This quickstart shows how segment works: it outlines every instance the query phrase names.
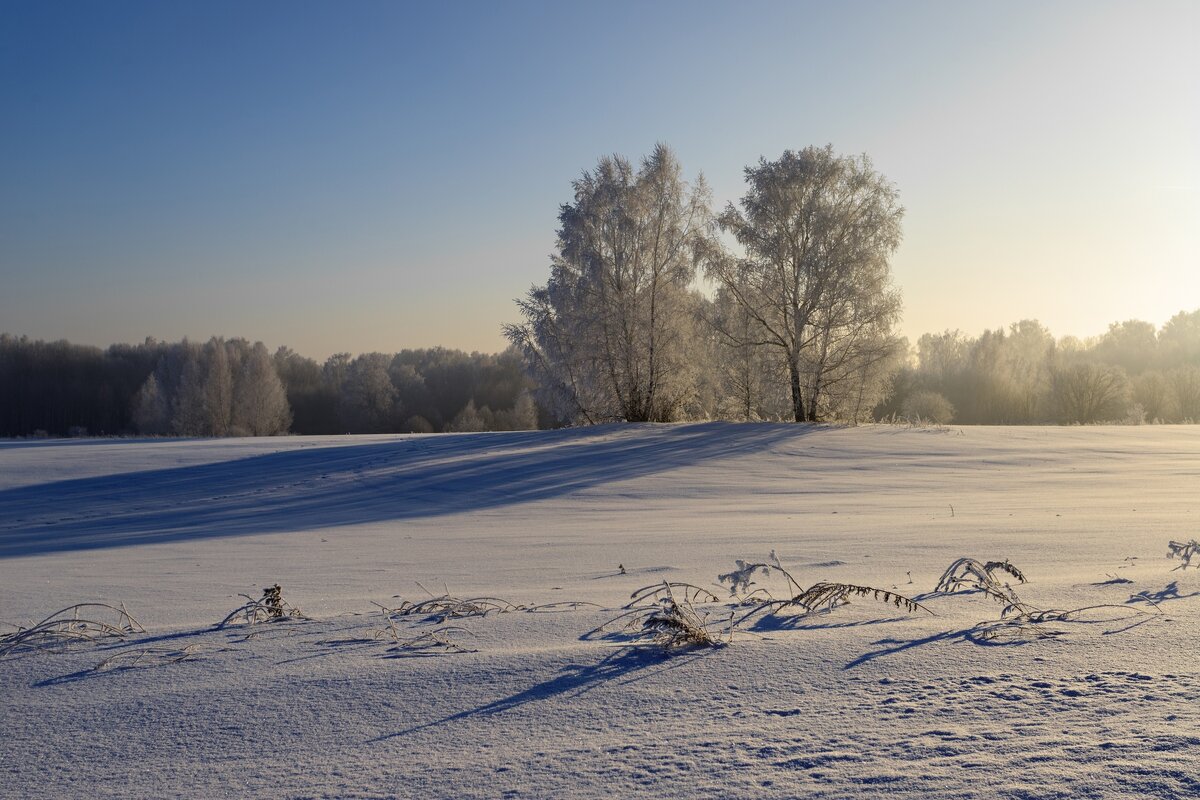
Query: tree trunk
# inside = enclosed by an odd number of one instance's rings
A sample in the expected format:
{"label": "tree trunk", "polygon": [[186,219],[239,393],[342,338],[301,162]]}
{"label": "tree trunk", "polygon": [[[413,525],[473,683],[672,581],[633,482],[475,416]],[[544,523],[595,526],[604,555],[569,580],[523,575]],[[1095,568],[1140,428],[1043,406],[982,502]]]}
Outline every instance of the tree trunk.
{"label": "tree trunk", "polygon": [[795,422],[802,422],[806,421],[806,412],[802,394],[800,376],[799,370],[794,359],[791,359],[789,365],[792,403]]}

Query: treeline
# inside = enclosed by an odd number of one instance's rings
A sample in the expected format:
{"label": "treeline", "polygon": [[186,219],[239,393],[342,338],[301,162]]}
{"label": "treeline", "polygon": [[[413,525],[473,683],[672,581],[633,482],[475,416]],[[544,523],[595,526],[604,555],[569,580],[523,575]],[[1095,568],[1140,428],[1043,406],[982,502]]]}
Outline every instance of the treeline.
{"label": "treeline", "polygon": [[[558,424],[536,403],[520,354],[513,349],[493,355],[438,348],[333,356],[321,363],[283,347],[271,355],[263,344],[216,337],[203,344],[155,342],[100,348],[0,335],[0,435],[167,435],[204,436],[522,430]],[[923,335],[912,349],[902,340],[888,355],[829,390],[831,416],[845,421],[915,420],[967,424],[1175,423],[1200,421],[1200,309],[1175,315],[1160,329],[1145,321],[1114,323],[1104,335],[1085,340],[1053,337],[1039,322],[1027,320],[971,338],[957,331]],[[695,387],[677,409],[677,419],[790,420],[794,413],[785,364],[772,349],[737,345],[711,331],[711,320],[736,327],[738,308],[719,292],[711,299],[694,292],[686,296],[691,322],[689,377]]]}
{"label": "treeline", "polygon": [[321,364],[283,347],[271,355],[262,343],[213,337],[207,343],[146,341],[137,345],[114,345],[106,349],[0,334],[0,436],[160,435],[203,436],[464,431],[527,429],[538,427],[538,414],[517,354],[510,352],[494,355],[443,349],[405,350],[397,354],[336,354]]}
{"label": "treeline", "polygon": [[368,353],[353,357],[347,353],[334,354],[322,364],[282,347],[274,356],[276,367],[285,386],[293,415],[292,432],[302,434],[477,431],[537,429],[538,415],[518,354],[510,350],[497,355],[465,352],[443,348],[404,350],[396,354]]}
{"label": "treeline", "polygon": [[1069,336],[1056,340],[1039,322],[1027,320],[971,338],[957,331],[923,335],[917,343],[915,361],[894,372],[887,399],[873,410],[875,417],[981,424],[1200,422],[1200,310],[1176,314],[1158,331],[1152,323],[1135,320],[1112,324],[1104,335],[1084,341]]}

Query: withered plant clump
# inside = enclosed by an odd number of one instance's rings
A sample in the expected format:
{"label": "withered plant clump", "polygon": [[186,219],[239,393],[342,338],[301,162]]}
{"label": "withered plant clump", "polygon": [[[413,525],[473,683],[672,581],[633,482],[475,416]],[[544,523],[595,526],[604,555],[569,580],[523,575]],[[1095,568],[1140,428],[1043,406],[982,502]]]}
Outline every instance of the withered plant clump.
{"label": "withered plant clump", "polygon": [[981,562],[975,559],[963,557],[953,562],[942,575],[934,591],[947,593],[968,589],[978,589],[990,594],[1003,592],[1008,584],[1001,584],[996,575],[999,572],[1006,573],[1022,584],[1027,582],[1026,576],[1008,560]]}
{"label": "withered plant clump", "polygon": [[1108,610],[1119,611],[1122,616],[1142,616],[1149,613],[1126,605],[1100,604],[1071,609],[1043,609],[1021,599],[1009,583],[1000,583],[996,573],[1006,573],[1022,584],[1027,582],[1026,576],[1007,560],[982,562],[969,558],[959,558],[948,567],[939,580],[935,592],[948,594],[960,591],[978,591],[1003,604],[999,620],[980,621],[974,628],[974,637],[981,640],[1014,642],[1035,639],[1049,639],[1065,635],[1066,631],[1058,628],[1044,627],[1046,623],[1082,622],[1092,612]]}
{"label": "withered plant clump", "polygon": [[[932,614],[930,610],[915,600],[896,592],[875,587],[839,582],[818,582],[805,589],[782,564],[772,550],[770,562],[748,562],[740,559],[735,562],[738,569],[718,576],[718,581],[729,586],[739,605],[752,607],[734,624],[738,624],[761,613],[773,613],[792,608],[806,614],[820,610],[828,611],[851,602],[851,598],[858,597],[891,604],[900,609],[910,612],[922,611]],[[784,578],[788,595],[777,599],[768,589],[761,587],[752,589],[755,574],[769,575],[775,572]]]}
{"label": "withered plant clump", "polygon": [[255,625],[260,623],[294,619],[310,620],[304,613],[283,599],[281,587],[276,584],[263,589],[262,598],[255,599],[243,593],[239,596],[246,598],[247,602],[229,613],[223,620],[216,625],[217,630],[232,625]]}
{"label": "withered plant clump", "polygon": [[633,593],[633,600],[621,614],[589,632],[586,636],[615,632],[631,636],[637,642],[656,645],[668,650],[691,647],[720,647],[732,641],[733,627],[731,614],[725,636],[710,620],[711,613],[695,608],[695,599],[716,599],[712,593],[691,584],[665,582],[642,588]]}
{"label": "withered plant clump", "polygon": [[92,643],[111,638],[123,638],[132,633],[144,633],[145,629],[127,612],[123,605],[117,607],[102,603],[79,603],[56,612],[29,628],[15,626],[16,630],[0,637],[0,658],[41,650],[61,651],[73,644]]}
{"label": "withered plant clump", "polygon": [[395,616],[384,608],[384,625],[375,631],[374,639],[390,641],[392,645],[387,651],[395,657],[427,656],[451,653],[472,653],[477,651],[454,642],[450,636],[465,633],[465,629],[454,626],[443,626],[431,631],[427,631],[409,635],[398,628],[395,622]]}

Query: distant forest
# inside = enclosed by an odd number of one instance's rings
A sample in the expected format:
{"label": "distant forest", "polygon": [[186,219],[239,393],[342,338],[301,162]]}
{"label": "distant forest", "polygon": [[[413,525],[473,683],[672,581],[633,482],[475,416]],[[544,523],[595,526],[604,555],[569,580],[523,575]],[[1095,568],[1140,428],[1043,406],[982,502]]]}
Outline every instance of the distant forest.
{"label": "distant forest", "polygon": [[144,435],[221,436],[466,431],[538,428],[537,412],[519,358],[514,352],[492,355],[437,348],[396,353],[336,354],[322,364],[283,347],[270,355],[264,345],[241,339],[211,338],[207,343],[146,341],[137,345],[116,344],[105,349],[0,334],[0,436]]}
{"label": "distant forest", "polygon": [[[260,343],[214,337],[205,343],[156,341],[100,348],[0,334],[0,436],[164,435],[191,436],[429,432],[533,429],[562,423],[535,402],[536,389],[516,348],[497,354],[468,353],[442,348],[404,350],[398,353],[337,354],[320,363],[283,347],[272,354]],[[1177,314],[1161,328],[1136,320],[1113,324],[1105,334],[1091,339],[1055,338],[1038,322],[1026,320],[973,338],[956,331],[925,335],[876,370],[873,380],[860,384],[856,402],[835,408],[829,419],[846,422],[903,420],[968,424],[1079,424],[1110,422],[1132,424],[1200,421],[1200,309]],[[789,420],[793,412],[791,399],[777,373],[787,365],[725,347],[714,333],[696,344],[706,353],[695,386],[677,419]],[[698,321],[717,314],[716,301],[695,295],[693,313]]]}

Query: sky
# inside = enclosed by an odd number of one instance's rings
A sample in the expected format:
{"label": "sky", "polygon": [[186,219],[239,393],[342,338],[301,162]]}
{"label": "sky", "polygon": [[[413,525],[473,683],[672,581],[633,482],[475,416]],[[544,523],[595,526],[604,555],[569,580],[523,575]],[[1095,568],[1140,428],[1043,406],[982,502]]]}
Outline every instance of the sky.
{"label": "sky", "polygon": [[900,331],[914,340],[925,332],[958,329],[970,334],[1035,317],[1057,335],[1095,336],[1115,321],[1135,318],[1161,324],[1178,311],[1200,309],[1200,2],[608,2],[604,3],[206,2],[6,2],[0,5],[0,332],[89,344],[236,335],[315,356],[440,345],[483,352],[503,349],[502,324],[518,319],[513,299],[548,277],[560,204],[571,200],[571,181],[607,153],[640,159],[660,140],[675,149],[688,176],[704,173],[718,209],[742,196],[744,167],[813,144],[870,156],[905,205],[904,241],[891,263],[906,308]]}

